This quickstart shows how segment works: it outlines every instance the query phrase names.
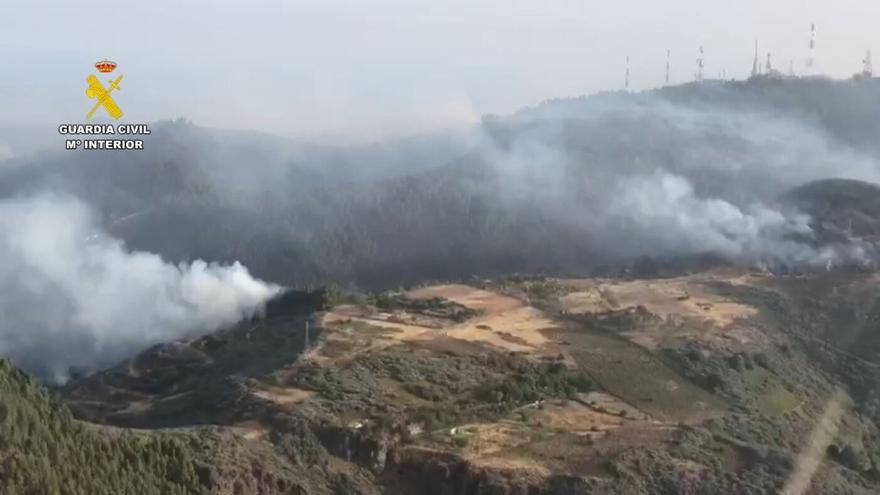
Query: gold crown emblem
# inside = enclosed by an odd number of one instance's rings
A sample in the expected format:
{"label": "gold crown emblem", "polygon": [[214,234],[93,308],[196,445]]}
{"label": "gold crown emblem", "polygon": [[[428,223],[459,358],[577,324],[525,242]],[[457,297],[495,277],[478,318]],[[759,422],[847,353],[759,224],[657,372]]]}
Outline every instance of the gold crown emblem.
{"label": "gold crown emblem", "polygon": [[112,72],[116,68],[117,64],[116,63],[106,59],[96,62],[95,66],[99,72],[106,73]]}

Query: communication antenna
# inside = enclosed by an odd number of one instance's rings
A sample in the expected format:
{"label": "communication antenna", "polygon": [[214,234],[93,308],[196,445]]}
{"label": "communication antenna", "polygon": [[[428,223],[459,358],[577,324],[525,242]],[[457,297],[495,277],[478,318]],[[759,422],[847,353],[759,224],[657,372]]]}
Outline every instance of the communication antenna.
{"label": "communication antenna", "polygon": [[872,54],[870,49],[868,49],[864,60],[863,61],[863,76],[867,78],[873,78],[872,58]]}
{"label": "communication antenna", "polygon": [[815,40],[816,28],[815,24],[811,24],[811,30],[809,44],[809,53],[808,58],[806,64],[807,72],[812,74],[815,64],[815,57],[814,59],[815,51]]}
{"label": "communication antenna", "polygon": [[697,65],[697,71],[694,79],[698,82],[703,82],[704,56],[704,51],[703,46],[700,46],[699,51],[699,56],[696,61]]}
{"label": "communication antenna", "polygon": [[671,53],[670,49],[667,49],[666,58],[665,84],[668,85],[670,84],[670,61]]}
{"label": "communication antenna", "polygon": [[760,66],[758,52],[758,42],[759,41],[755,40],[755,46],[753,64],[751,75],[753,77],[757,77],[760,73]]}
{"label": "communication antenna", "polygon": [[625,91],[629,92],[630,78],[630,58],[628,55],[626,58],[625,85]]}
{"label": "communication antenna", "polygon": [[788,73],[789,77],[793,78],[795,77],[794,66],[794,60],[792,59],[790,59],[789,68]]}
{"label": "communication antenna", "polygon": [[772,69],[771,54],[769,51],[767,54],[766,61],[765,72],[768,76],[772,75],[773,67]]}

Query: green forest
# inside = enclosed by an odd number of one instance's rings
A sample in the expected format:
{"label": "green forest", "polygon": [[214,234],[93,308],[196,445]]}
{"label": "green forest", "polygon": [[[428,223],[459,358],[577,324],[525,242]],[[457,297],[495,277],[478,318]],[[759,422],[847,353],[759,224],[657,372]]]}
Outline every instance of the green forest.
{"label": "green forest", "polygon": [[126,430],[105,430],[101,427],[85,425],[75,420],[66,408],[52,397],[47,390],[25,373],[4,361],[0,361],[0,492],[10,495],[29,494],[123,495],[128,494],[195,494],[209,492],[197,473],[197,464],[190,452],[199,445],[199,436],[183,433],[143,433]]}

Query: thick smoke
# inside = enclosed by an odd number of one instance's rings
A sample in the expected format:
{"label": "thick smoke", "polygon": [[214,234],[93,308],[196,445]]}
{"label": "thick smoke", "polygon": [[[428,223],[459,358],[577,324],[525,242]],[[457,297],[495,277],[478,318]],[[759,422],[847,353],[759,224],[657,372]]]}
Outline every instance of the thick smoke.
{"label": "thick smoke", "polygon": [[741,208],[720,198],[697,196],[691,183],[683,177],[659,171],[649,176],[635,177],[622,182],[615,197],[609,205],[610,216],[621,226],[628,227],[633,237],[630,246],[644,241],[649,252],[679,255],[708,253],[735,261],[784,264],[788,266],[827,266],[836,262],[859,261],[864,253],[854,246],[813,246],[815,237],[808,216],[797,212],[786,213],[756,202]]}
{"label": "thick smoke", "polygon": [[253,278],[245,267],[237,263],[225,266],[199,261],[175,266],[148,252],[127,251],[121,242],[104,234],[98,227],[89,206],[71,197],[43,195],[21,199],[11,199],[0,202],[0,313],[3,317],[0,327],[0,354],[48,379],[64,380],[71,368],[90,368],[109,365],[149,345],[209,331],[235,322],[259,310],[280,288]]}
{"label": "thick smoke", "polygon": [[507,117],[487,118],[483,126],[455,133],[358,147],[315,147],[249,133],[227,133],[180,123],[157,124],[144,152],[42,156],[0,176],[0,196],[56,189],[87,200],[102,216],[106,230],[135,248],[153,252],[175,262],[200,258],[228,262],[240,260],[257,276],[287,285],[339,283],[374,289],[432,280],[526,272],[582,274],[615,272],[647,256],[657,261],[707,254],[740,263],[785,267],[819,267],[871,259],[877,248],[857,238],[846,239],[850,231],[846,217],[833,218],[835,236],[829,236],[814,208],[785,202],[785,194],[812,181],[839,177],[879,184],[880,84],[793,79],[789,80],[694,84],[637,94],[606,94],[548,102]]}
{"label": "thick smoke", "polygon": [[[248,133],[224,133],[183,123],[157,124],[144,153],[54,154],[11,160],[17,165],[0,171],[0,198],[31,192],[35,197],[0,201],[0,352],[45,375],[63,376],[69,367],[101,367],[153,343],[210,330],[245,317],[279,289],[251,278],[241,265],[218,266],[188,260],[242,261],[258,276],[284,285],[342,283],[374,290],[421,282],[531,272],[569,275],[616,272],[647,257],[655,261],[722,258],[733,263],[783,268],[821,268],[876,261],[880,211],[869,211],[871,192],[849,197],[851,207],[816,208],[815,195],[796,203],[785,199],[792,190],[814,181],[838,177],[880,184],[880,84],[802,80],[691,85],[640,94],[611,94],[550,102],[458,133],[352,148],[313,147]],[[105,230],[141,252],[130,252],[100,228],[90,209],[99,212]],[[61,191],[71,196],[44,196],[42,191]]]}
{"label": "thick smoke", "polygon": [[880,183],[880,169],[875,151],[848,144],[804,113],[777,110],[767,105],[724,104],[724,95],[719,95],[712,104],[674,101],[652,94],[616,95],[581,100],[553,102],[500,122],[488,122],[481,152],[494,174],[493,188],[477,193],[499,199],[505,208],[538,208],[587,238],[600,256],[625,262],[644,256],[659,258],[706,254],[745,263],[827,267],[839,263],[867,263],[869,247],[858,238],[833,245],[818,243],[810,216],[780,204],[780,197],[793,188],[819,179],[844,178]]}

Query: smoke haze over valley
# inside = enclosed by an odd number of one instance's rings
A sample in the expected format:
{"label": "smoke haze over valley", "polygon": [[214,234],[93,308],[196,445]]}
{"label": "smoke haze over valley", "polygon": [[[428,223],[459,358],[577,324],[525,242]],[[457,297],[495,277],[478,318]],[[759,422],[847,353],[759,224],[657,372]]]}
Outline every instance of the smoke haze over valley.
{"label": "smoke haze over valley", "polygon": [[46,153],[7,161],[0,176],[3,205],[4,312],[8,317],[1,351],[33,369],[63,375],[67,366],[105,365],[142,346],[227,325],[255,310],[282,286],[304,287],[334,283],[349,287],[380,288],[427,281],[511,273],[612,273],[649,259],[659,262],[706,256],[727,263],[800,270],[873,265],[877,254],[875,225],[855,233],[838,218],[833,226],[811,216],[809,204],[790,202],[785,194],[808,183],[834,178],[880,183],[877,110],[877,82],[832,82],[818,79],[689,85],[636,94],[613,93],[549,102],[503,117],[487,117],[481,126],[373,145],[338,147],[308,145],[254,133],[210,130],[181,121],[157,123],[143,153]]}

